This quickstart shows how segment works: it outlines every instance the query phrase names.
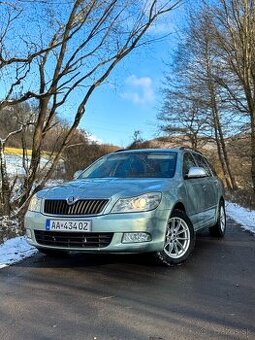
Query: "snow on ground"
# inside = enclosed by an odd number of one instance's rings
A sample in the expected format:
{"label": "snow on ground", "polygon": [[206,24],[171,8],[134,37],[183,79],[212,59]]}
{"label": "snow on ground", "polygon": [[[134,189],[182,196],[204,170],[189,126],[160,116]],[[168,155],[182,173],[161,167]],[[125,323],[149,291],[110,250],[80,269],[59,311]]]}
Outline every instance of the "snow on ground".
{"label": "snow on ground", "polygon": [[237,204],[229,202],[226,202],[226,211],[227,215],[241,225],[241,227],[254,233],[255,233],[255,210],[249,210],[240,206]]}
{"label": "snow on ground", "polygon": [[[16,237],[6,241],[0,246],[0,269],[20,261],[26,258],[34,255],[38,251],[34,247],[30,246],[26,241],[25,236],[21,237]],[[247,209],[243,208],[236,204],[230,202],[226,202],[226,212],[229,217],[233,219],[245,229],[255,233],[255,211],[251,211]]]}
{"label": "snow on ground", "polygon": [[[7,170],[8,174],[11,175],[15,176],[18,175],[23,175],[25,174],[22,162],[22,156],[18,155],[11,155],[7,154],[6,156]],[[40,164],[41,167],[45,166],[47,163],[48,162],[47,159],[43,158],[42,157]],[[27,158],[30,160],[30,157]]]}
{"label": "snow on ground", "polygon": [[[7,240],[2,244],[0,244],[0,269],[12,264],[18,262],[27,257],[33,256],[37,251],[34,247],[30,246],[26,241],[25,235],[22,237],[17,237]],[[24,175],[24,170],[22,164],[22,157],[18,155],[6,155],[7,167],[7,171],[9,175],[13,176],[20,175]],[[61,184],[64,180],[51,180],[46,186],[51,186]],[[45,166],[47,160],[42,157],[41,163],[41,167]],[[1,231],[1,226],[2,220],[0,217],[0,233]]]}
{"label": "snow on ground", "polygon": [[34,255],[37,251],[34,247],[30,246],[26,241],[25,236],[21,236],[23,237],[17,237],[10,239],[6,241],[2,244],[0,246],[0,269],[20,261],[25,258]]}

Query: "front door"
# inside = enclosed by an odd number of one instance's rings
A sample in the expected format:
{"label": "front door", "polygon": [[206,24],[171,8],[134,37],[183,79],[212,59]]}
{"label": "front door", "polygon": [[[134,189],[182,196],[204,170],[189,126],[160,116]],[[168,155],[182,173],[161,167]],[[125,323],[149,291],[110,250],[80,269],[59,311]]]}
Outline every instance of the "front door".
{"label": "front door", "polygon": [[183,175],[185,186],[186,196],[186,200],[185,204],[188,216],[193,224],[195,230],[196,230],[202,227],[204,222],[205,216],[204,214],[206,209],[207,189],[207,178],[188,178],[186,177],[191,167],[196,167],[198,166],[194,158],[190,152],[185,152],[183,158]]}
{"label": "front door", "polygon": [[215,219],[215,213],[217,206],[217,190],[216,183],[217,181],[213,175],[211,170],[208,165],[205,159],[202,155],[198,154],[193,154],[194,157],[198,166],[204,168],[208,176],[208,177],[203,178],[204,182],[203,183],[203,189],[205,193],[204,209],[204,213],[202,217],[206,222],[207,223],[212,224]]}

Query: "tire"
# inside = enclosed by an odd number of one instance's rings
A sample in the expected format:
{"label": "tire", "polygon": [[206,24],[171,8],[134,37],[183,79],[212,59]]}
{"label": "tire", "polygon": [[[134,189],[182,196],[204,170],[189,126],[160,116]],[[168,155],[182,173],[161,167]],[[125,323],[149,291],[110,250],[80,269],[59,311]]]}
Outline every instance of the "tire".
{"label": "tire", "polygon": [[186,261],[191,254],[194,248],[195,244],[195,234],[193,226],[190,220],[187,215],[183,211],[175,210],[169,219],[167,228],[165,241],[164,248],[162,251],[156,253],[156,257],[160,263],[169,266],[179,265]]}
{"label": "tire", "polygon": [[225,205],[223,201],[220,201],[218,211],[217,222],[214,226],[209,228],[210,234],[215,237],[222,238],[224,237],[226,229],[226,220]]}
{"label": "tire", "polygon": [[52,257],[56,257],[60,258],[61,257],[65,257],[67,254],[67,252],[63,250],[50,249],[42,248],[37,248],[39,251],[41,253],[48,256]]}

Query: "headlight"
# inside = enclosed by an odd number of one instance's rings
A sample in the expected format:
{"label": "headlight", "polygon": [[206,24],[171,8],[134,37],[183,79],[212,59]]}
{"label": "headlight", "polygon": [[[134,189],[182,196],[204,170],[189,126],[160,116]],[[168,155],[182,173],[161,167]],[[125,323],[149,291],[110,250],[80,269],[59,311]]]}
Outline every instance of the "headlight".
{"label": "headlight", "polygon": [[156,193],[149,193],[134,197],[131,198],[119,199],[114,206],[111,212],[114,213],[138,212],[144,212],[152,210],[156,208],[157,208],[160,203],[162,195],[158,192],[154,192]]}
{"label": "headlight", "polygon": [[31,200],[28,208],[29,211],[38,212],[42,211],[41,210],[41,201],[43,200],[39,199],[36,195],[34,195]]}

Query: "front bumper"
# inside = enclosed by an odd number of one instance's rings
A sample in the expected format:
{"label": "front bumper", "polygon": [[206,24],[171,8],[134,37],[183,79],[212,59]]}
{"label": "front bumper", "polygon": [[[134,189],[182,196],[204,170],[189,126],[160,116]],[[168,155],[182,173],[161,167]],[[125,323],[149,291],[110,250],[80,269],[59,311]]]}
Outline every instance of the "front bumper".
{"label": "front bumper", "polygon": [[[55,219],[59,220],[64,219],[81,220],[81,216],[77,217],[51,216],[47,216],[41,213],[27,212],[25,219],[25,227],[31,231],[31,238],[27,238],[28,243],[38,248],[57,249],[72,251],[87,252],[91,252],[95,253],[100,252],[117,253],[137,253],[161,251],[164,246],[166,228],[170,212],[169,210],[161,210],[157,209],[149,212],[117,214],[109,214],[97,216],[84,216],[83,220],[90,220],[92,224],[92,228],[91,233],[114,233],[113,234],[110,244],[105,247],[86,247],[86,243],[79,247],[59,246],[55,246],[45,245],[37,242],[35,235],[35,230],[42,231],[46,231],[46,219]],[[123,234],[128,232],[144,232],[150,234],[151,237],[151,241],[136,243],[122,243]],[[89,236],[90,233],[84,233],[84,237]],[[66,233],[62,231],[58,233]]]}

